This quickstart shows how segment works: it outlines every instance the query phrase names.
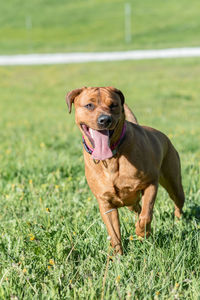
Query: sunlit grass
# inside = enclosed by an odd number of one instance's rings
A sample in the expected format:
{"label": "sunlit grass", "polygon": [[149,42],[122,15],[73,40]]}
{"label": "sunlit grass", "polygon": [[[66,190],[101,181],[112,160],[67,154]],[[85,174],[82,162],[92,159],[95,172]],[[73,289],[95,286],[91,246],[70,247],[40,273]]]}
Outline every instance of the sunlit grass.
{"label": "sunlit grass", "polygon": [[[198,299],[200,292],[199,286],[200,214],[200,161],[199,138],[200,134],[199,63],[199,59],[185,59],[185,60],[87,64],[65,66],[1,68],[0,107],[1,114],[0,125],[0,190],[1,194],[0,211],[0,299],[8,299],[17,297],[21,299],[99,299],[103,294],[105,299]],[[105,228],[101,220],[97,204],[87,185],[84,175],[82,152],[81,137],[74,123],[73,115],[68,114],[64,96],[68,90],[85,85],[90,86],[114,85],[124,92],[127,102],[132,108],[141,124],[149,125],[165,132],[170,138],[179,152],[181,158],[183,183],[186,195],[185,216],[179,223],[175,221],[173,215],[173,204],[164,190],[160,188],[155,206],[151,238],[142,242],[134,234],[134,216],[125,208],[120,209],[122,237],[125,254],[120,259],[112,257]],[[112,260],[107,261],[108,254]]]}

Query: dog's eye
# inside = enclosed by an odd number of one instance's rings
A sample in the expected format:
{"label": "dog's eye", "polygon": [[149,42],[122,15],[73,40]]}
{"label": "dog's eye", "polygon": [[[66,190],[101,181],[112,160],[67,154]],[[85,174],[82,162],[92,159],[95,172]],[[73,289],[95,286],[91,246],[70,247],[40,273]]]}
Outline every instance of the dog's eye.
{"label": "dog's eye", "polygon": [[91,103],[87,103],[89,104],[85,105],[85,109],[86,108],[89,110],[93,110],[94,109],[94,105]]}
{"label": "dog's eye", "polygon": [[117,103],[116,103],[112,103],[109,107],[111,108],[109,109],[113,109],[119,106],[118,105]]}

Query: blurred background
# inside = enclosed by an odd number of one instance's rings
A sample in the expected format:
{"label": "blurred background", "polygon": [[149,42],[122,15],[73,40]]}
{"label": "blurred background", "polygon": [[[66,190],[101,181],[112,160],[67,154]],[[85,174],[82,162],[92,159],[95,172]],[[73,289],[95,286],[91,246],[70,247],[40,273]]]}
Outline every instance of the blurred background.
{"label": "blurred background", "polygon": [[200,34],[200,20],[199,16],[200,6],[200,2],[196,0],[187,1],[187,0],[176,1],[170,0],[163,1],[159,0],[150,1],[146,0],[141,1],[135,0],[128,1],[118,0],[88,0],[84,1],[78,0],[74,1],[64,0],[34,0],[27,1],[14,0],[10,1],[1,1],[0,8],[1,13],[0,26],[0,54],[29,53],[67,52],[88,51],[108,51],[142,49],[146,49],[194,46],[199,46]]}

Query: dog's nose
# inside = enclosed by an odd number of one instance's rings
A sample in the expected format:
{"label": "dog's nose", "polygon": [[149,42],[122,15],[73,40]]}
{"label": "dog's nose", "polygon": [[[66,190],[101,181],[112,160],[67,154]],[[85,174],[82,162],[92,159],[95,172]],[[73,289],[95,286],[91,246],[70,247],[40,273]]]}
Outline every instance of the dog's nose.
{"label": "dog's nose", "polygon": [[103,115],[103,114],[99,116],[97,122],[99,126],[103,128],[103,127],[107,127],[111,124],[112,120],[111,116],[107,115]]}

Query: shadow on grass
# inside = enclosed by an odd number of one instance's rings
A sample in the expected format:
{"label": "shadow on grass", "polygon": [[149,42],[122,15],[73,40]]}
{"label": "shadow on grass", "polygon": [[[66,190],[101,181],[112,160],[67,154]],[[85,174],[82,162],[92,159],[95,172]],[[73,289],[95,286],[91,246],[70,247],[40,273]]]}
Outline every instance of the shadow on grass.
{"label": "shadow on grass", "polygon": [[196,204],[193,204],[189,206],[185,212],[184,210],[184,215],[183,219],[189,221],[193,220],[194,217],[196,220],[196,222],[200,223],[200,206]]}
{"label": "shadow on grass", "polygon": [[[151,235],[149,239],[147,239],[150,243],[150,244],[154,244],[157,247],[162,248],[171,247],[171,245],[176,239],[176,242],[181,242],[185,241],[188,236],[189,232],[191,235],[191,229],[192,221],[194,221],[199,224],[200,222],[200,206],[196,204],[191,204],[184,212],[182,219],[179,222],[178,219],[175,223],[174,213],[171,214],[165,214],[164,219],[165,219],[167,215],[168,219],[170,217],[171,220],[174,219],[173,225],[169,231],[167,232],[161,228],[153,234],[153,229]],[[126,237],[123,241],[123,245],[124,253],[125,255],[129,253],[130,249],[129,250],[129,245],[130,241],[128,237],[128,234],[126,232]],[[182,223],[182,222],[190,225],[178,230],[177,225]],[[146,242],[145,238],[142,242]],[[195,230],[193,233],[194,233],[195,236]],[[149,243],[148,246],[149,247]]]}

